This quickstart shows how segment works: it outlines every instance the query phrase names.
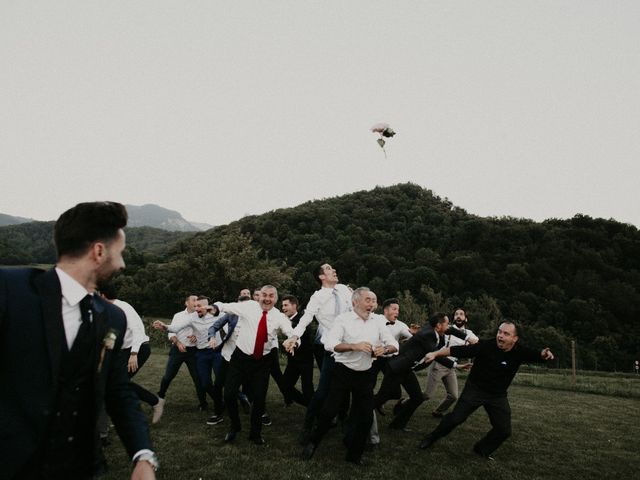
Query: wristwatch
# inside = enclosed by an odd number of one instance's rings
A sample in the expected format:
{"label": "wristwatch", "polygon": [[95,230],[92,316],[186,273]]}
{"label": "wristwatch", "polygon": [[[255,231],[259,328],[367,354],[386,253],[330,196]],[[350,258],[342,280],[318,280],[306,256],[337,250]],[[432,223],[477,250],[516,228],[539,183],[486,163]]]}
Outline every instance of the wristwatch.
{"label": "wristwatch", "polygon": [[153,452],[147,452],[140,454],[134,461],[134,465],[136,464],[140,461],[145,461],[149,463],[152,467],[155,472],[159,468],[159,464],[158,460],[156,456]]}

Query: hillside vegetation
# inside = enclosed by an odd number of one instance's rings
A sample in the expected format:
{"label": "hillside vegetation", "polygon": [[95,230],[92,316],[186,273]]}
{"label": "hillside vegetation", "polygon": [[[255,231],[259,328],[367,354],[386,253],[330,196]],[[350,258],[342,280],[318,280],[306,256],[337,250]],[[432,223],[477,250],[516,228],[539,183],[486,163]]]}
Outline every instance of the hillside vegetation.
{"label": "hillside vegetation", "polygon": [[[499,320],[506,316],[520,321],[525,327],[525,343],[549,345],[557,354],[556,367],[570,366],[570,340],[576,340],[578,367],[597,370],[630,370],[640,351],[640,232],[630,224],[578,215],[568,220],[548,220],[542,223],[518,218],[485,218],[474,216],[415,184],[402,184],[312,202],[243,219],[172,243],[166,237],[151,256],[139,241],[128,254],[126,273],[118,278],[122,297],[133,303],[143,314],[169,316],[180,308],[187,292],[204,293],[216,299],[233,300],[241,288],[273,283],[283,292],[295,293],[304,305],[317,286],[313,273],[323,261],[336,266],[342,282],[355,286],[368,285],[381,299],[399,295],[405,322],[423,322],[430,311],[449,311],[461,305],[469,312],[471,329],[483,335],[493,335]],[[130,246],[136,237],[129,233]],[[0,252],[5,237],[0,236]]]}

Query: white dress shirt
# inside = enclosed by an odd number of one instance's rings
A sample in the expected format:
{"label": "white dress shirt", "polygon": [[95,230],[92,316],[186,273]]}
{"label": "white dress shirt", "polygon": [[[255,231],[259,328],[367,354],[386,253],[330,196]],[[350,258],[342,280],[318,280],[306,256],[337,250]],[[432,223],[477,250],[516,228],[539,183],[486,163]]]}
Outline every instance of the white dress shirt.
{"label": "white dress shirt", "polygon": [[131,353],[137,353],[142,344],[149,341],[149,337],[146,335],[144,325],[141,318],[130,304],[122,300],[116,299],[112,303],[124,311],[127,322],[127,326],[123,341],[122,349],[131,348]]}
{"label": "white dress shirt", "polygon": [[[244,353],[252,356],[255,345],[258,326],[262,316],[263,311],[258,302],[251,300],[247,301],[234,303],[224,303],[216,302],[215,304],[221,312],[226,312],[238,315],[238,321],[234,331],[234,337],[230,340],[235,340],[235,345]],[[279,330],[286,335],[290,336],[294,334],[290,320],[281,312],[277,308],[273,307],[267,314],[267,331],[268,337],[265,343],[263,352],[264,356],[270,352],[272,343],[278,341],[277,332]]]}
{"label": "white dress shirt", "polygon": [[70,351],[77,336],[82,321],[79,303],[87,294],[91,294],[82,285],[61,269],[56,266],[55,270],[58,276],[60,282],[62,295],[62,312],[63,324],[68,348]]}
{"label": "white dress shirt", "polygon": [[342,314],[334,319],[333,326],[323,337],[326,350],[335,352],[333,356],[337,363],[341,363],[353,370],[360,371],[368,370],[371,366],[374,358],[372,354],[358,351],[336,352],[334,350],[335,346],[341,343],[353,344],[363,342],[369,342],[373,347],[382,346],[392,346],[398,349],[399,345],[397,340],[392,336],[388,328],[378,319],[376,314],[370,314],[366,322],[355,311]]}
{"label": "white dress shirt", "polygon": [[191,327],[197,340],[196,345],[199,350],[210,348],[208,342],[208,329],[212,326],[216,319],[217,318],[208,313],[201,318],[195,311],[191,314],[182,316],[176,320],[174,319],[171,324],[167,326],[169,332],[177,333],[178,332],[186,327]]}
{"label": "white dress shirt", "polygon": [[[190,325],[181,329],[176,332],[169,330],[168,337],[171,342],[172,337],[177,337],[177,341],[181,343],[186,346],[194,346],[188,337],[194,334]],[[196,312],[189,312],[185,307],[185,310],[178,312],[174,315],[170,325],[180,325],[184,324],[184,319],[197,314]]]}
{"label": "white dress shirt", "polygon": [[322,330],[322,335],[321,342],[324,343],[324,335],[330,330],[333,325],[336,315],[335,311],[336,305],[334,289],[338,298],[338,303],[341,314],[352,310],[352,304],[351,300],[352,294],[351,290],[345,285],[341,284],[337,284],[334,288],[323,287],[312,295],[306,307],[305,312],[294,330],[294,335],[300,338],[315,316]]}
{"label": "white dress shirt", "polygon": [[[408,327],[403,321],[397,320],[394,322],[390,322],[384,315],[376,314],[376,318],[388,329],[393,337],[394,337],[399,344],[401,340],[407,340],[413,336]],[[394,356],[398,354],[397,350],[396,352],[389,354],[383,356],[385,357],[390,357]]]}

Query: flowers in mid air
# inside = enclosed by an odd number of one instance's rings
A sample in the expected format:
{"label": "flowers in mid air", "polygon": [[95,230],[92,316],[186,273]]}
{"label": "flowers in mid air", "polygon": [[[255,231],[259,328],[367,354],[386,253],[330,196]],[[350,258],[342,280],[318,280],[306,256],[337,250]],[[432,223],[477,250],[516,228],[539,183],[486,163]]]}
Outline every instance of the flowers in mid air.
{"label": "flowers in mid air", "polygon": [[386,142],[383,137],[389,138],[393,137],[396,133],[389,125],[390,124],[379,122],[381,123],[377,123],[370,128],[371,132],[379,134],[379,139],[378,137],[377,142],[383,150],[386,159],[386,153],[385,146]]}

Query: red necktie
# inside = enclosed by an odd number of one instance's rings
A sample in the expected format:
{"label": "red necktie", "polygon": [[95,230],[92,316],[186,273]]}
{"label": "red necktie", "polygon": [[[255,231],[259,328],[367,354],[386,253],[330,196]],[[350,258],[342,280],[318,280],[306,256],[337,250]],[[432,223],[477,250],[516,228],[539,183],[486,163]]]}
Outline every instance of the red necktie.
{"label": "red necktie", "polygon": [[261,318],[259,322],[253,354],[253,357],[257,360],[262,359],[264,350],[264,345],[267,340],[267,311],[263,311]]}

